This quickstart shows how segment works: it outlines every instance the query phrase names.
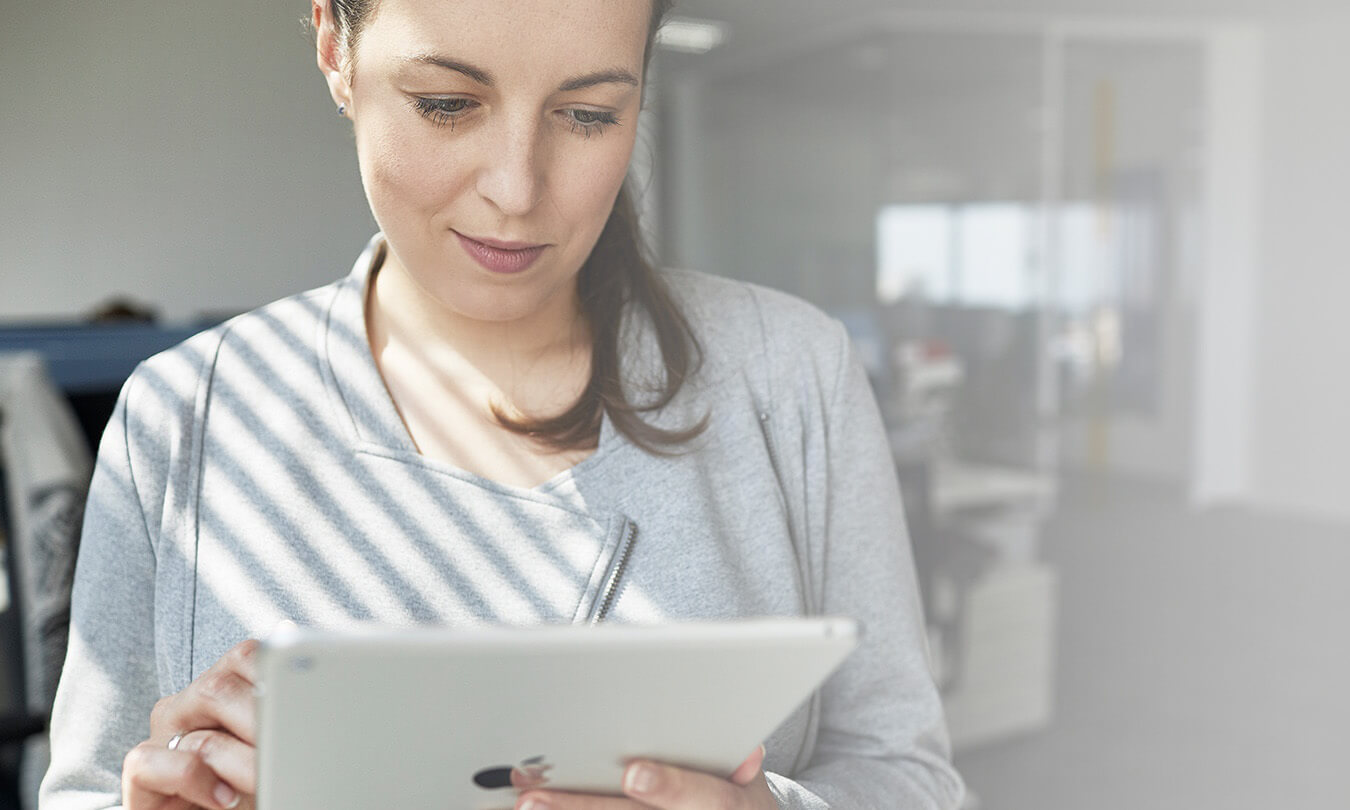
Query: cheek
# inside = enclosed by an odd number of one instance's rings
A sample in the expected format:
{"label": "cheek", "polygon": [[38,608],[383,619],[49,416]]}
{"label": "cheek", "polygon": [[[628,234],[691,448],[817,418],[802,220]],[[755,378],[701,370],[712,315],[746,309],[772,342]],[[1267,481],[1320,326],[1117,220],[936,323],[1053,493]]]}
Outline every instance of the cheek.
{"label": "cheek", "polygon": [[591,235],[598,236],[606,221],[625,178],[632,149],[631,144],[618,144],[603,151],[597,150],[584,158],[567,161],[559,173],[556,196],[561,209],[571,212],[574,226]]}
{"label": "cheek", "polygon": [[365,121],[358,134],[358,152],[362,178],[373,213],[378,221],[397,216],[401,213],[442,207],[462,182],[454,173],[454,164],[444,148],[439,146],[423,130],[432,128],[397,124],[386,118]]}

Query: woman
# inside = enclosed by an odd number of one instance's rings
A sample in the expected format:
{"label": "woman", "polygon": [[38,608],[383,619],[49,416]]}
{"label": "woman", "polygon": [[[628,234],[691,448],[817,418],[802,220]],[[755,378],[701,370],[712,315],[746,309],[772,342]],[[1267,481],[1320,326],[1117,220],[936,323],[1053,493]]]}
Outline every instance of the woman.
{"label": "woman", "polygon": [[102,444],[87,511],[75,591],[70,648],[53,718],[53,763],[43,787],[44,809],[229,807],[253,803],[253,641],[284,619],[317,626],[635,621],[831,613],[861,618],[869,631],[864,643],[819,693],[727,779],[637,762],[625,774],[626,799],[525,791],[517,806],[537,808],[955,807],[961,793],[928,663],[918,596],[891,463],[867,381],[840,325],[789,296],[693,273],[657,275],[643,259],[624,179],[632,151],[646,68],[665,0],[313,0],[319,64],[338,110],[353,125],[362,177],[380,233],[343,281],[250,312],[144,363],[127,383]]}

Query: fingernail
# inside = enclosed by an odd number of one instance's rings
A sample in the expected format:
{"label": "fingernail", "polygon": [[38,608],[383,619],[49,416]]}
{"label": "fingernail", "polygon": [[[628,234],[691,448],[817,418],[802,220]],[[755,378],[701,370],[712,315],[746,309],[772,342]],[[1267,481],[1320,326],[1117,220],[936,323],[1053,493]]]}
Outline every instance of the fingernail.
{"label": "fingernail", "polygon": [[530,798],[525,801],[519,810],[548,810],[548,805],[540,799],[534,798]]}
{"label": "fingernail", "polygon": [[240,800],[239,796],[227,783],[221,782],[214,788],[213,795],[220,805],[228,809],[238,806]]}
{"label": "fingernail", "polygon": [[625,789],[629,792],[641,794],[649,794],[655,792],[659,779],[659,774],[656,768],[647,764],[637,764],[630,767],[627,773],[625,783]]}

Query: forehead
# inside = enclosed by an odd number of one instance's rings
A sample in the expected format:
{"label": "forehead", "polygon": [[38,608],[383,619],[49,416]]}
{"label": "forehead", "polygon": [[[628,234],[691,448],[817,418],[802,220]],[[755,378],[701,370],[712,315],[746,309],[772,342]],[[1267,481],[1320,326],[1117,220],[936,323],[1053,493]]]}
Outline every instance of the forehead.
{"label": "forehead", "polygon": [[408,57],[435,54],[470,62],[506,79],[513,77],[545,82],[599,69],[625,68],[640,76],[651,13],[650,0],[380,0],[377,13],[360,37],[358,64],[400,68]]}

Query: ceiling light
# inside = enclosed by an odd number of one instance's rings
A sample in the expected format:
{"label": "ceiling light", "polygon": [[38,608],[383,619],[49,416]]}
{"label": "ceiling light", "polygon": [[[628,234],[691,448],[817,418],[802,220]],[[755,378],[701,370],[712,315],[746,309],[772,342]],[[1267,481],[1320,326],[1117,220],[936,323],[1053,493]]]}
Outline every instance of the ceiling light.
{"label": "ceiling light", "polygon": [[657,45],[665,49],[686,53],[701,54],[706,53],[719,46],[726,40],[727,30],[724,24],[713,21],[684,18],[672,18],[659,29],[656,40]]}

